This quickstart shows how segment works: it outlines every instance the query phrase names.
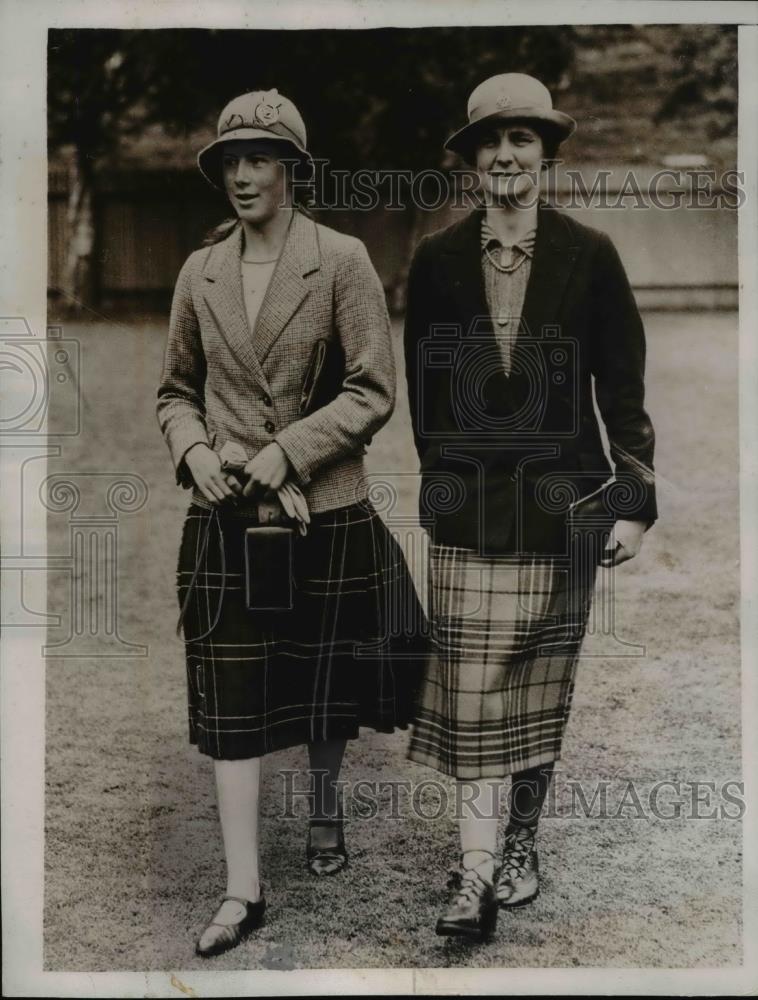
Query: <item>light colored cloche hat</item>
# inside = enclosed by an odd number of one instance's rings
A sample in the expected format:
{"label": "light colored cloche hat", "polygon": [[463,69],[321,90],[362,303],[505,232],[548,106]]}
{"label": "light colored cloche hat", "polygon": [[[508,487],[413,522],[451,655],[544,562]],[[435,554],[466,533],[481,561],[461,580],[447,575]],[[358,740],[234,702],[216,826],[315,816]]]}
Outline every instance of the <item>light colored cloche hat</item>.
{"label": "light colored cloche hat", "polygon": [[235,140],[266,139],[289,144],[296,155],[312,170],[312,163],[307,147],[307,134],[304,121],[294,103],[274,89],[247,93],[235,98],[224,107],[218,120],[217,138],[201,150],[197,158],[199,169],[214,187],[224,190],[221,166],[221,154],[225,143]]}
{"label": "light colored cloche hat", "polygon": [[522,119],[545,123],[561,142],[576,129],[575,119],[554,109],[549,91],[540,81],[529,75],[518,73],[506,73],[491,77],[479,84],[470,95],[467,106],[468,124],[453,134],[445,143],[445,148],[456,152],[465,157],[469,154],[474,136],[483,123],[497,120]]}

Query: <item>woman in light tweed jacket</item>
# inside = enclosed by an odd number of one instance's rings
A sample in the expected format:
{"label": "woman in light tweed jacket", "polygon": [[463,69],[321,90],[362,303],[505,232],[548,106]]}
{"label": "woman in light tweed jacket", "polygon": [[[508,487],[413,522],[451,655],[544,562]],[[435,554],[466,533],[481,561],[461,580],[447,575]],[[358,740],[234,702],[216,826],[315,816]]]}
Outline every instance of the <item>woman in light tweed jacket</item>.
{"label": "woman in light tweed jacket", "polygon": [[[413,633],[423,634],[422,614],[400,550],[367,499],[363,454],[369,441],[389,418],[395,402],[395,372],[383,289],[361,241],[316,224],[292,200],[312,171],[303,120],[292,102],[275,90],[243,94],[222,110],[217,139],[199,154],[199,167],[211,184],[226,191],[238,218],[223,238],[189,256],[177,280],[157,412],[181,485],[194,488],[180,548],[178,582],[186,648],[190,741],[213,759],[227,869],[226,893],[219,909],[197,942],[198,955],[211,956],[235,946],[262,922],[265,906],[258,870],[258,804],[262,755],[306,743],[315,784],[306,853],[313,875],[337,874],[347,863],[336,785],[347,740],[357,737],[361,724],[387,733],[410,722],[422,664],[413,651]],[[261,499],[272,509],[311,518],[305,535],[293,543],[293,610],[267,614],[249,610],[245,597],[244,531],[264,517]],[[319,341],[338,362],[332,392],[315,386],[319,406],[303,408],[304,382]],[[273,564],[264,570],[264,586],[290,568]],[[218,452],[236,459],[241,477],[231,474]],[[404,608],[412,621],[390,624],[394,608]],[[410,636],[402,645],[391,636]]]}
{"label": "woman in light tweed jacket", "polygon": [[[572,119],[553,108],[549,92],[538,80],[522,74],[501,74],[482,83],[469,97],[469,122],[445,144],[477,169],[483,204],[463,220],[424,239],[416,250],[409,278],[405,339],[408,383],[415,439],[422,470],[421,515],[432,536],[430,615],[434,640],[409,756],[456,778],[460,795],[461,865],[452,882],[453,895],[437,926],[438,934],[486,937],[494,928],[498,910],[528,904],[538,893],[537,826],[569,714],[577,657],[586,625],[597,564],[616,565],[634,556],[656,515],[653,473],[653,428],[644,407],[645,334],[623,267],[609,238],[539,203],[539,171],[575,127]],[[502,857],[496,858],[499,795],[505,776],[512,775],[510,808]],[[593,379],[596,400],[608,437],[616,482],[604,488],[610,472],[593,406]]]}

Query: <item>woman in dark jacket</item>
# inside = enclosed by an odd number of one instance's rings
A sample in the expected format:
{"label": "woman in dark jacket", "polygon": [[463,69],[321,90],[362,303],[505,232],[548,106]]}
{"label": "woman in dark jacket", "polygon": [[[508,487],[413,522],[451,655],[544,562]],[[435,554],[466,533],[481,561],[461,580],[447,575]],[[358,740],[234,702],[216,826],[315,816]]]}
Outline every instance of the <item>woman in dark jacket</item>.
{"label": "woman in dark jacket", "polygon": [[[539,202],[539,171],[576,124],[554,108],[548,91],[538,80],[521,74],[504,74],[485,81],[470,95],[467,124],[446,143],[476,168],[483,202],[467,218],[421,240],[409,276],[405,347],[413,429],[422,472],[421,518],[431,535],[430,610],[434,640],[409,756],[457,779],[461,805],[461,861],[449,907],[438,922],[437,933],[486,937],[494,927],[498,907],[525,905],[538,894],[536,827],[568,718],[578,654],[586,626],[597,564],[614,566],[634,556],[656,515],[653,473],[654,430],[644,408],[645,333],[624,270],[610,239]],[[510,810],[502,858],[496,859],[499,797],[503,778],[512,775]],[[607,432],[616,477],[612,483],[593,406],[593,378],[596,401]]]}
{"label": "woman in dark jacket", "polygon": [[[347,739],[357,738],[361,724],[387,733],[410,722],[421,665],[413,660],[412,628],[423,630],[423,621],[401,551],[368,500],[363,455],[372,436],[389,418],[395,401],[395,371],[383,290],[362,242],[316,223],[296,207],[294,195],[312,169],[303,121],[292,102],[274,90],[241,95],[222,110],[217,139],[199,154],[199,167],[210,183],[226,192],[238,218],[222,239],[190,255],[176,284],[158,403],[158,418],[181,484],[194,490],[181,541],[178,581],[186,651],[190,741],[214,760],[220,817],[227,865],[227,889],[222,905],[199,939],[196,951],[204,957],[230,949],[262,922],[265,906],[258,873],[258,803],[261,757],[277,750],[307,743],[315,787],[306,858],[314,875],[335,875],[347,862],[336,784]],[[391,622],[394,607],[407,610],[408,622]],[[403,648],[391,640],[411,633]]]}

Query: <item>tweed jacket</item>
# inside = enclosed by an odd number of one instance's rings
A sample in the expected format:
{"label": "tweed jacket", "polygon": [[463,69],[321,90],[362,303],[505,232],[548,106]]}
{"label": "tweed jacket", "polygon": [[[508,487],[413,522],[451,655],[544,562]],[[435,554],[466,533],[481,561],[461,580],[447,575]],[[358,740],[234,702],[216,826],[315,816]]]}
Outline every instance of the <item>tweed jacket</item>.
{"label": "tweed jacket", "polygon": [[463,220],[424,238],[417,248],[410,269],[405,330],[406,371],[414,436],[422,471],[420,506],[422,520],[436,541],[486,552],[566,552],[566,518],[569,502],[588,495],[611,476],[593,403],[593,392],[606,431],[617,484],[609,493],[616,516],[652,523],[657,517],[653,471],[654,431],[644,407],[645,338],[641,319],[620,259],[609,237],[541,204],[531,268],[509,377],[503,370],[486,301],[480,237],[483,208],[477,208]]}
{"label": "tweed jacket", "polygon": [[[240,444],[251,457],[273,440],[280,444],[314,513],[355,503],[366,495],[363,455],[372,435],[389,419],[395,402],[395,371],[384,292],[364,245],[358,240],[318,224],[296,211],[253,331],[249,329],[243,301],[240,261],[243,242],[240,225],[222,242],[194,252],[184,264],[176,283],[157,407],[159,423],[168,445],[180,484],[190,487],[193,482],[182,457],[198,441],[219,449],[227,441]],[[346,358],[342,389],[332,401],[304,417],[299,413],[302,385],[316,340],[339,338]]]}

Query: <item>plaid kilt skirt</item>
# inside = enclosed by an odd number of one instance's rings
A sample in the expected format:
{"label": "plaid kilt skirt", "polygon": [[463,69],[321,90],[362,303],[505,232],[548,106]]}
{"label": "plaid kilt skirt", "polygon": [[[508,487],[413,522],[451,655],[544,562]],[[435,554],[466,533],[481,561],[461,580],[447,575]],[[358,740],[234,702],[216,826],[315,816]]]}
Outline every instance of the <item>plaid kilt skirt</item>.
{"label": "plaid kilt skirt", "polygon": [[[426,622],[401,549],[368,501],[313,515],[307,536],[295,535],[293,559],[293,608],[289,611],[249,611],[245,601],[244,534],[256,519],[233,509],[212,508],[194,500],[187,513],[180,548],[177,576],[179,604],[183,605],[196,566],[200,563],[183,622],[185,642],[190,742],[212,758],[244,759],[313,741],[358,737],[360,725],[386,733],[413,721],[419,687],[423,676]],[[211,532],[203,551],[204,531]]]}
{"label": "plaid kilt skirt", "polygon": [[430,555],[430,608],[431,648],[408,757],[462,780],[502,777],[558,758],[571,703],[577,661],[590,609],[597,564],[593,559],[563,558],[534,554],[482,556],[471,550],[443,544],[432,544]]}

